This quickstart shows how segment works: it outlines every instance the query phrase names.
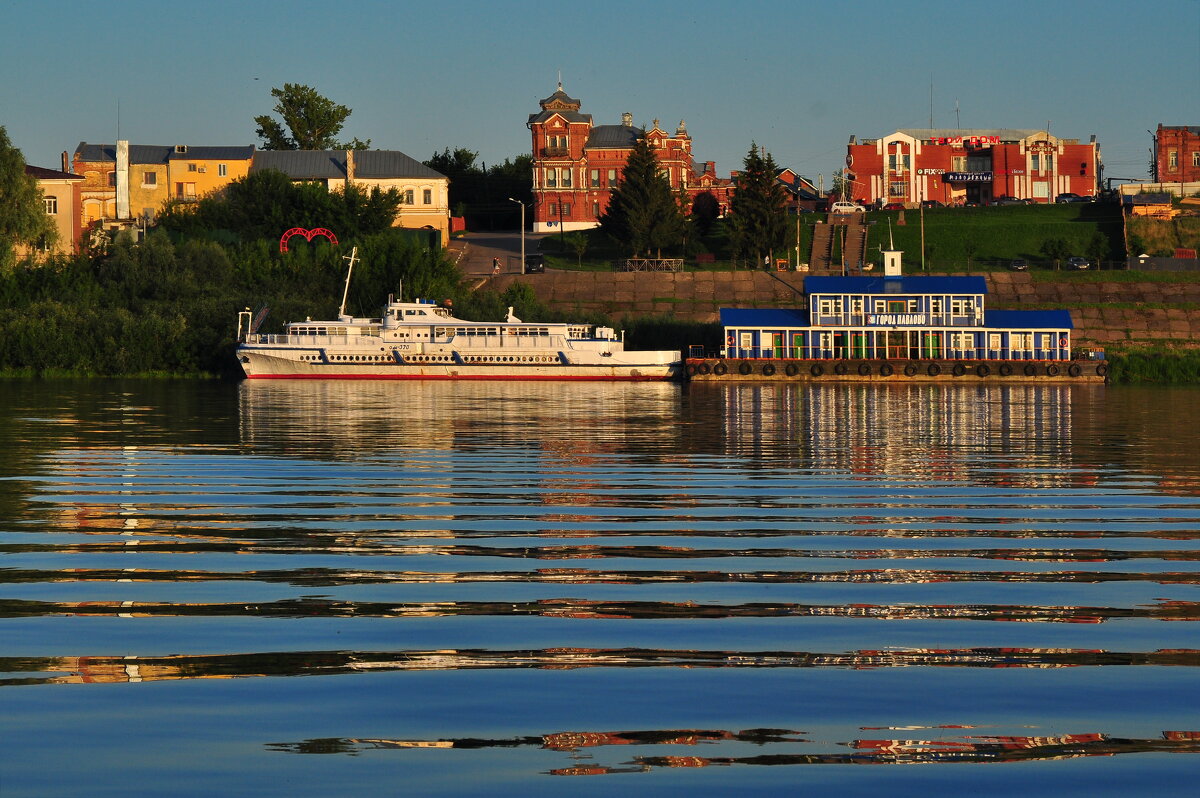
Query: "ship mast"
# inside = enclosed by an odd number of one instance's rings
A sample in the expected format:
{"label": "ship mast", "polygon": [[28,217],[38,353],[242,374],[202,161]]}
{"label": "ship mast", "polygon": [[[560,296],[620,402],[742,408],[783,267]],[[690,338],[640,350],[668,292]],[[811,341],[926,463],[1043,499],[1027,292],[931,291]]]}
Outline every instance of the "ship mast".
{"label": "ship mast", "polygon": [[342,257],[349,262],[348,269],[339,316],[340,320],[344,321],[347,319],[346,314],[346,305],[351,276],[356,259],[356,255],[357,247],[353,247],[350,255]]}

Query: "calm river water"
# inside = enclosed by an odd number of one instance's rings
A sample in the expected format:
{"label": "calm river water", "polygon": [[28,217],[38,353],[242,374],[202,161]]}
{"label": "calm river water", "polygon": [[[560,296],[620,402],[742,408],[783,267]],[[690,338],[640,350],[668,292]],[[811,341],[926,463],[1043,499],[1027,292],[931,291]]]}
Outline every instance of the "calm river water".
{"label": "calm river water", "polygon": [[1200,389],[1057,387],[157,383],[0,383],[0,796],[17,796],[809,794],[1194,794],[1200,760]]}

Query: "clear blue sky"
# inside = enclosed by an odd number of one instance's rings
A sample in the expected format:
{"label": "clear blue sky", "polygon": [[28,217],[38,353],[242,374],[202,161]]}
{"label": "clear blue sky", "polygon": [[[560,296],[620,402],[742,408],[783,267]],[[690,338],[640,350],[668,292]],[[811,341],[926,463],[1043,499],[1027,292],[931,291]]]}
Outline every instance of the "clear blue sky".
{"label": "clear blue sky", "polygon": [[443,147],[475,149],[488,164],[531,150],[526,119],[555,88],[560,70],[565,88],[599,124],[616,124],[627,110],[639,125],[658,119],[667,131],[686,119],[697,161],[715,160],[719,175],[738,168],[752,141],[813,180],[841,167],[848,136],[877,137],[899,128],[928,126],[932,109],[935,127],[1051,129],[1052,134],[1086,140],[1095,133],[1110,177],[1145,177],[1152,131],[1158,123],[1200,125],[1200,0],[1026,0],[937,2],[889,0],[629,2],[486,2],[412,3],[360,0],[163,3],[135,0],[104,3],[8,0],[0,34],[0,122],[30,163],[57,169],[60,153],[82,142],[111,142],[119,136],[137,144],[258,145],[253,118],[274,106],[269,90],[286,82],[306,84],[354,110],[341,136],[371,139],[374,148],[401,150],[422,161]]}

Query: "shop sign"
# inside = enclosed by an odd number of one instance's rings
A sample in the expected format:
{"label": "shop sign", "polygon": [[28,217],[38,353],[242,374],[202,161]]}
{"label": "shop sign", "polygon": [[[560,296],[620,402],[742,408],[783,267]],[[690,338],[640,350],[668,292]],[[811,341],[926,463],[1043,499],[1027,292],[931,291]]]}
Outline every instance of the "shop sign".
{"label": "shop sign", "polygon": [[917,175],[936,175],[945,174],[946,170],[945,169],[931,168],[921,168],[917,170]]}
{"label": "shop sign", "polygon": [[952,136],[950,137],[935,137],[930,140],[931,144],[950,145],[963,145],[1000,144],[1000,136]]}
{"label": "shop sign", "polygon": [[989,171],[987,172],[948,172],[943,175],[943,182],[954,183],[968,183],[991,182],[993,179],[993,172]]}
{"label": "shop sign", "polygon": [[868,325],[894,326],[907,325],[923,326],[928,324],[927,318],[926,314],[867,314],[866,319]]}

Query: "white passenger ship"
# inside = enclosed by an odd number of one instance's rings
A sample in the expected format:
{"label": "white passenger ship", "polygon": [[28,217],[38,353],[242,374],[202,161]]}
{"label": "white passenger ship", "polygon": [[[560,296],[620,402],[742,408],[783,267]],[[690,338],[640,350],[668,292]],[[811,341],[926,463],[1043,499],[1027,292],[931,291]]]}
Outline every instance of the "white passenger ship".
{"label": "white passenger ship", "polygon": [[450,309],[428,301],[396,301],[390,296],[380,318],[357,318],[345,315],[345,296],[338,320],[287,323],[283,334],[258,334],[248,310],[239,314],[237,357],[248,379],[378,379],[647,381],[676,379],[682,375],[682,354],[677,351],[626,351],[622,340],[612,328],[578,324],[525,322],[513,316],[511,307],[504,322],[480,322],[454,318]]}

